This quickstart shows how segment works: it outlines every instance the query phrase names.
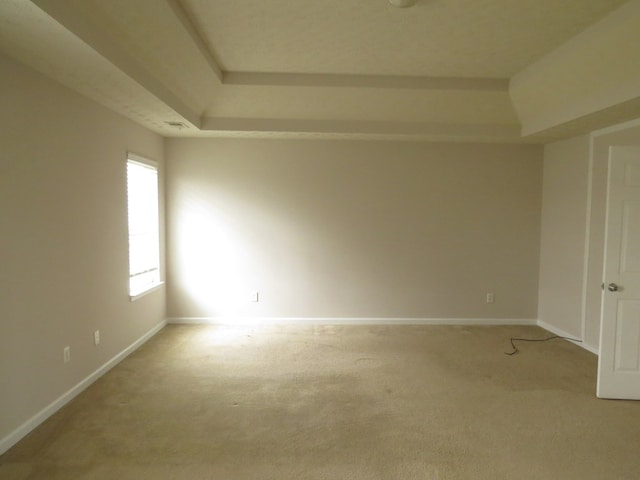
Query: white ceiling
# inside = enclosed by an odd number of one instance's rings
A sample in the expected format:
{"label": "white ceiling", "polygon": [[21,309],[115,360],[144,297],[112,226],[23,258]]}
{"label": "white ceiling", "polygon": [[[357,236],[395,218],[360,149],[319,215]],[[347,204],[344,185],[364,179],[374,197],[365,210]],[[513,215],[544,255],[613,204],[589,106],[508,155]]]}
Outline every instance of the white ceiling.
{"label": "white ceiling", "polygon": [[527,65],[564,42],[625,1],[577,0],[422,0],[409,9],[394,8],[386,0],[215,0],[182,0],[182,4],[223,69],[229,71],[429,76],[509,78]]}
{"label": "white ceiling", "polygon": [[[520,136],[520,124],[509,95],[509,79],[624,4],[626,0],[418,0],[412,8],[398,9],[381,0],[0,0],[0,50],[89,97],[164,135],[217,136],[291,136],[420,139],[471,141],[544,141],[543,135],[528,140]],[[165,125],[167,121],[184,122],[188,127],[179,131]],[[575,134],[577,130],[564,127],[563,134]]]}

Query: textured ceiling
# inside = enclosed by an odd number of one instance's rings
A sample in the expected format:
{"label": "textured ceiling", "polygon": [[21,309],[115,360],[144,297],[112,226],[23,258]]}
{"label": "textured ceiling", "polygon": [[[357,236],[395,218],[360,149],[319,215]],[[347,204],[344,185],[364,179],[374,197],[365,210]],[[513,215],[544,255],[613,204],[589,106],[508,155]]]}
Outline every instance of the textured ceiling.
{"label": "textured ceiling", "polygon": [[[508,81],[511,77],[623,4],[626,0],[417,0],[415,7],[396,9],[383,0],[0,0],[0,50],[50,77],[161,134],[169,136],[215,136],[301,138],[358,138],[510,142],[543,141],[543,137],[522,140],[519,121],[510,98]],[[166,121],[183,121],[188,127],[178,131],[168,128]]]}
{"label": "textured ceiling", "polygon": [[59,82],[126,116],[150,129],[165,134],[172,133],[163,120],[182,120],[173,110],[98,54],[90,47],[60,25],[52,20],[49,16],[32,3],[22,0],[0,0],[0,50],[15,57]]}
{"label": "textured ceiling", "polygon": [[509,78],[527,65],[567,40],[626,0],[418,0],[413,8],[396,9],[383,0],[180,0],[217,58],[224,70],[305,73],[378,74],[423,76],[484,77]]}

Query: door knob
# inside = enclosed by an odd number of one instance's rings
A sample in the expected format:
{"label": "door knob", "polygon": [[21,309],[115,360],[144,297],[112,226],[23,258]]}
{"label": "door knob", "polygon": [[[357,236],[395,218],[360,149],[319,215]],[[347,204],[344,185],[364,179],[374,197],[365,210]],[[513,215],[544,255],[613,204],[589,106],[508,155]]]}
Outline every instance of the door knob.
{"label": "door knob", "polygon": [[614,283],[609,283],[607,287],[608,291],[613,292],[615,292],[619,290],[619,289],[618,285]]}

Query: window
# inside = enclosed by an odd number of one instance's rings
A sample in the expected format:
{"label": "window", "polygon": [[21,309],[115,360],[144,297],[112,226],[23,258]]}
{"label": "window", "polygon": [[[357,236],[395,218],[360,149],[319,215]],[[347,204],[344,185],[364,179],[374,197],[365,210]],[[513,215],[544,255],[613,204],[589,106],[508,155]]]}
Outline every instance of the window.
{"label": "window", "polygon": [[158,171],[156,163],[129,153],[127,163],[127,189],[128,211],[129,251],[129,295],[133,299],[161,284],[160,277],[159,217],[158,198]]}

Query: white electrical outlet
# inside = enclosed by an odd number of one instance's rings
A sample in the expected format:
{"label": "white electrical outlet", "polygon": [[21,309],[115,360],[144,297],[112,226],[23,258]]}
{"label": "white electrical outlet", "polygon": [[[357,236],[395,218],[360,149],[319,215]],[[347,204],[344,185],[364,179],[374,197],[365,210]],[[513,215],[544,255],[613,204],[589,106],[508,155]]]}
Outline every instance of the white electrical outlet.
{"label": "white electrical outlet", "polygon": [[259,302],[259,293],[258,291],[254,291],[252,292],[251,293],[251,301],[254,302]]}
{"label": "white electrical outlet", "polygon": [[95,345],[99,345],[101,340],[100,335],[100,331],[98,330],[97,329],[94,333],[94,343]]}
{"label": "white electrical outlet", "polygon": [[70,356],[70,346],[65,346],[63,352],[63,357],[64,363],[66,363],[70,362],[71,357]]}
{"label": "white electrical outlet", "polygon": [[494,293],[490,292],[489,291],[486,295],[486,302],[487,304],[491,304],[495,302],[495,298]]}

